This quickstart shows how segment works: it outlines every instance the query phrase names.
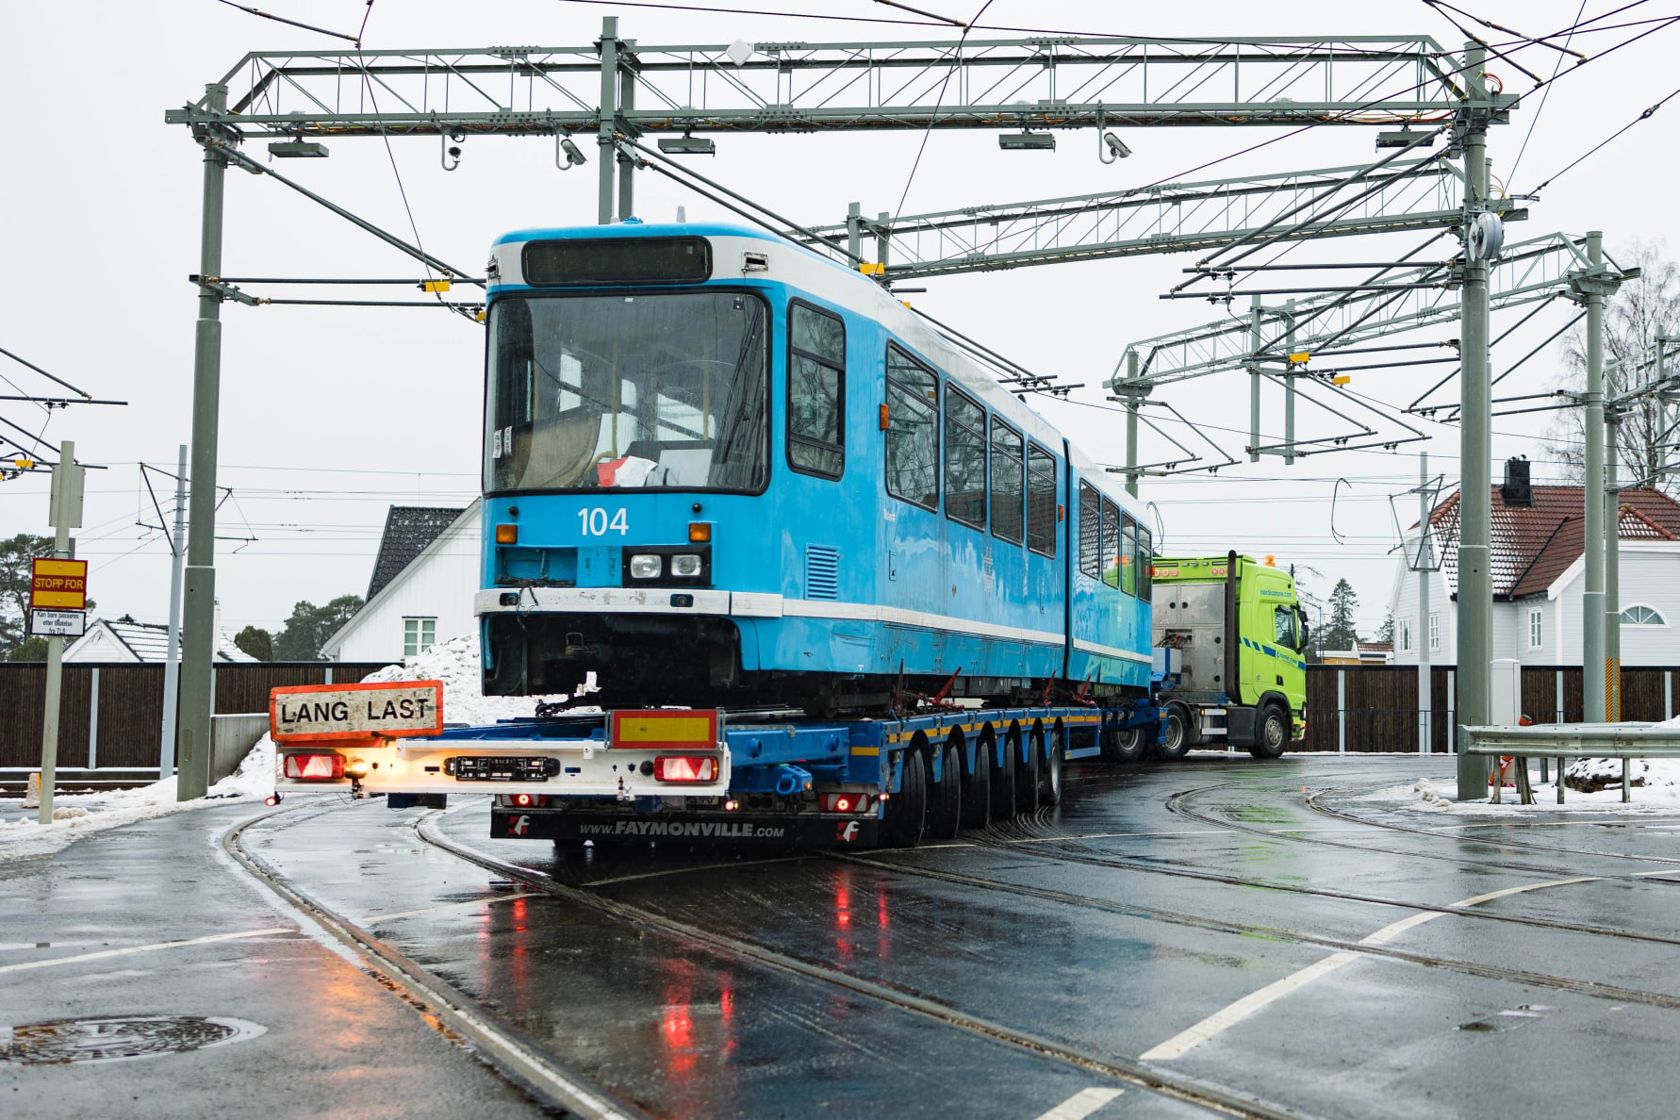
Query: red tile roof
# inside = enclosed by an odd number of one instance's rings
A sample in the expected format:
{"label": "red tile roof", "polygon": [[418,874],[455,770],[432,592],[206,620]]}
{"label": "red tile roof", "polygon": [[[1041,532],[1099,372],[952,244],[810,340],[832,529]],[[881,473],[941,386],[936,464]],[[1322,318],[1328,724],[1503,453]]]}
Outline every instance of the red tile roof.
{"label": "red tile roof", "polygon": [[[1500,485],[1493,485],[1492,492],[1490,565],[1495,599],[1511,599],[1542,593],[1583,553],[1583,486],[1533,485],[1533,506],[1510,506],[1504,500]],[[1680,503],[1655,489],[1636,489],[1621,492],[1619,538],[1626,540],[1680,540]],[[1435,507],[1430,516],[1446,577],[1456,593],[1459,525],[1459,493],[1455,493]]]}

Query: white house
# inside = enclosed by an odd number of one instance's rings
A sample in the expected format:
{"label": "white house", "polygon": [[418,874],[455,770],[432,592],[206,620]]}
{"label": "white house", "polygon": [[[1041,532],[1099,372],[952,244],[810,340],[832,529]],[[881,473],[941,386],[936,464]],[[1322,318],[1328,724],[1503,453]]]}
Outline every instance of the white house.
{"label": "white house", "polygon": [[[1580,665],[1582,655],[1582,601],[1585,581],[1583,487],[1529,484],[1525,460],[1508,461],[1505,482],[1492,490],[1493,656],[1536,665]],[[1680,657],[1680,503],[1653,489],[1623,490],[1619,505],[1619,586],[1621,659],[1624,666],[1673,666]],[[1456,602],[1460,495],[1455,493],[1435,507],[1429,518],[1439,569],[1429,573],[1429,612],[1419,615],[1419,575],[1406,561],[1418,557],[1418,525],[1406,532],[1404,555],[1397,563],[1389,601],[1395,623],[1393,664],[1416,664],[1425,644],[1430,663],[1448,665],[1456,663]]]}
{"label": "white house", "polygon": [[421,652],[437,641],[472,632],[475,624],[471,600],[479,585],[480,503],[475,501],[465,509],[392,505],[389,511],[364,606],[323,644],[323,656],[338,661],[397,661]]}
{"label": "white house", "polygon": [[[65,663],[164,663],[167,658],[167,626],[163,624],[141,623],[126,615],[116,620],[99,619],[90,624],[84,634],[66,647],[62,656]],[[219,609],[214,630],[217,638],[216,663],[252,662],[256,659],[238,648],[227,634],[221,630]]]}

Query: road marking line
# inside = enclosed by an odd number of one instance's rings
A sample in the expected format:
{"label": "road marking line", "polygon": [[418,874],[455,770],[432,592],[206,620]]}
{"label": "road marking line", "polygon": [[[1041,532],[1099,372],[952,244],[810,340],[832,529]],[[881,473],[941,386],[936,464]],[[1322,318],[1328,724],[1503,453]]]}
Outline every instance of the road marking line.
{"label": "road marking line", "polygon": [[1050,1110],[1040,1115],[1036,1120],[1083,1120],[1122,1094],[1125,1090],[1117,1088],[1091,1087],[1080,1091]]}
{"label": "road marking line", "polygon": [[170,941],[99,951],[71,956],[16,963],[0,966],[0,974],[106,959],[161,950],[276,935],[298,933],[297,927],[274,927],[214,935],[191,939]]}
{"label": "road marking line", "polygon": [[369,915],[365,920],[369,923],[390,920],[401,919],[453,910],[493,904],[499,902],[538,897],[543,892],[529,891],[506,894],[498,894],[412,910]]}
{"label": "road marking line", "polygon": [[[1334,953],[1238,1000],[1140,1055],[1144,1061],[1169,1061],[1180,1057],[1286,995],[1365,956],[1353,949]],[[1421,912],[1387,925],[1360,941],[1360,945],[1378,946],[1387,944],[1406,931],[1447,915],[1454,909],[1467,908],[1500,898],[1541,889],[1604,880],[1605,876],[1581,876],[1521,885],[1467,898],[1450,904],[1447,910]],[[1646,871],[1634,877],[1658,874]]]}

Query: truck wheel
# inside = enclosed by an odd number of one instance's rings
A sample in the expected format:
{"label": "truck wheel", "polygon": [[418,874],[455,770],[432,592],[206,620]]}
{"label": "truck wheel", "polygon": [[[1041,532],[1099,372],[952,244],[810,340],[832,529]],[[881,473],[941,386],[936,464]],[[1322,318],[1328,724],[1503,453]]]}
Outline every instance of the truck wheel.
{"label": "truck wheel", "polygon": [[1030,733],[1025,761],[1016,760],[1017,771],[1015,777],[1016,812],[1018,816],[1032,813],[1038,807],[1039,779],[1042,767],[1040,761],[1042,746],[1041,731],[1035,730]]}
{"label": "truck wheel", "polygon": [[997,763],[995,754],[988,757],[991,819],[995,822],[1008,820],[1015,815],[1015,765],[1014,758],[1019,749],[1018,732],[1011,731],[1006,737],[1002,764]]}
{"label": "truck wheel", "polygon": [[1143,728],[1131,727],[1103,733],[1103,757],[1108,761],[1118,763],[1135,763],[1143,757],[1147,744],[1145,740]]}
{"label": "truck wheel", "polygon": [[1275,704],[1269,704],[1262,710],[1255,743],[1248,748],[1252,756],[1261,759],[1276,759],[1284,753],[1288,742],[1291,728],[1288,713]]}
{"label": "truck wheel", "polygon": [[949,839],[956,837],[961,823],[963,785],[959,750],[955,743],[950,743],[944,750],[940,779],[928,811],[927,832],[932,838]]}
{"label": "truck wheel", "polygon": [[1045,806],[1053,806],[1059,804],[1062,793],[1063,764],[1064,760],[1063,734],[1052,731],[1053,745],[1042,767],[1038,789],[1039,803]]}
{"label": "truck wheel", "polygon": [[990,823],[991,811],[991,765],[989,761],[993,748],[990,742],[983,741],[978,747],[973,771],[966,779],[962,797],[961,827],[967,829],[982,829]]}
{"label": "truck wheel", "polygon": [[1172,704],[1165,709],[1162,716],[1166,731],[1165,741],[1154,747],[1154,755],[1159,759],[1169,761],[1180,759],[1188,752],[1190,746],[1187,734],[1187,721],[1183,710],[1178,704]]}
{"label": "truck wheel", "polygon": [[926,824],[927,794],[927,770],[925,756],[916,750],[908,750],[904,753],[901,789],[888,802],[884,823],[883,834],[887,847],[915,847],[921,840]]}

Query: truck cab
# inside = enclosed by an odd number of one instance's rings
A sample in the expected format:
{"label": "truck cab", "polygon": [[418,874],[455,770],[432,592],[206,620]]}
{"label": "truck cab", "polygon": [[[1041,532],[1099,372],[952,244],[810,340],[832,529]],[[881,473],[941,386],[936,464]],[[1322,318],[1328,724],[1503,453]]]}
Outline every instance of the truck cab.
{"label": "truck cab", "polygon": [[1153,623],[1157,697],[1167,726],[1159,752],[1171,758],[1200,743],[1223,740],[1229,745],[1247,747],[1256,757],[1274,758],[1305,734],[1305,659],[1308,629],[1291,574],[1273,565],[1234,552],[1212,557],[1157,557],[1154,562],[1155,597]]}

